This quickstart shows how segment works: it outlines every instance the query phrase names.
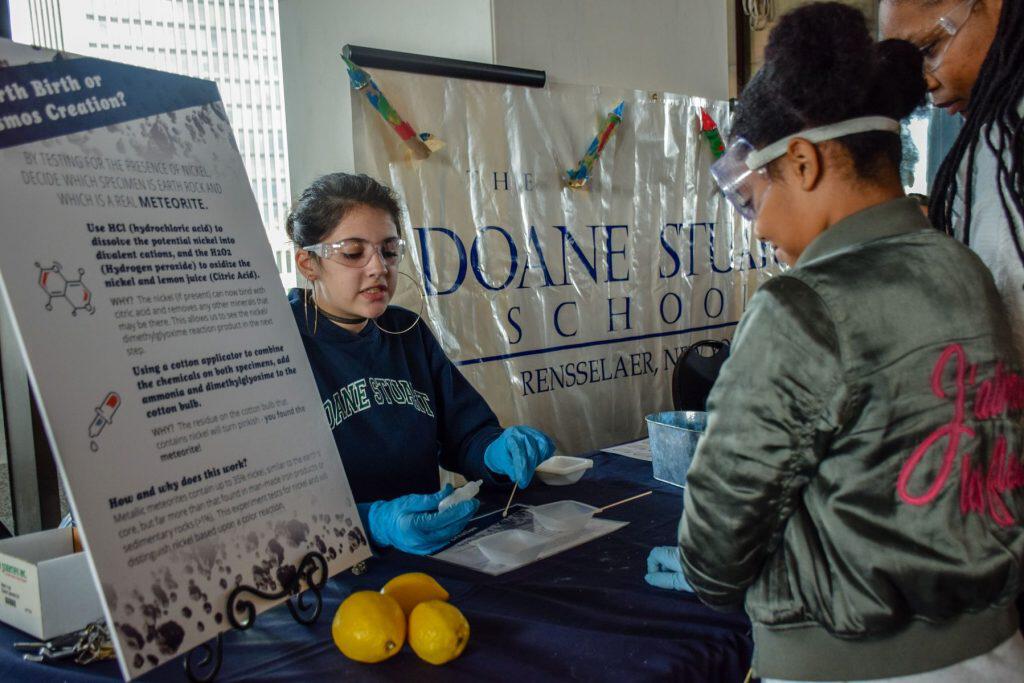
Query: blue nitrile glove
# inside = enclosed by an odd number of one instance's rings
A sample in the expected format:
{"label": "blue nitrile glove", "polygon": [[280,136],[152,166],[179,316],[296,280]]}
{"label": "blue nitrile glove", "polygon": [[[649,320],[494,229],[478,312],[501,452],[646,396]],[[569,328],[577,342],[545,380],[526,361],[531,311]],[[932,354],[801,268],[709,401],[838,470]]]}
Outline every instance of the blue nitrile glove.
{"label": "blue nitrile glove", "polygon": [[485,450],[484,463],[492,472],[505,475],[517,483],[520,488],[527,488],[538,465],[551,456],[554,451],[554,444],[548,436],[536,429],[526,426],[514,426],[505,429]]}
{"label": "blue nitrile glove", "polygon": [[462,502],[438,513],[438,503],[453,492],[453,487],[449,484],[434,494],[411,494],[387,501],[378,501],[371,504],[367,513],[368,531],[374,543],[383,547],[392,546],[404,552],[422,555],[430,554],[442,548],[459,532],[465,527],[479,507],[479,502],[475,499]]}
{"label": "blue nitrile glove", "polygon": [[681,563],[680,551],[678,546],[662,546],[653,548],[647,557],[647,573],[644,580],[649,584],[659,588],[693,592],[684,575]]}

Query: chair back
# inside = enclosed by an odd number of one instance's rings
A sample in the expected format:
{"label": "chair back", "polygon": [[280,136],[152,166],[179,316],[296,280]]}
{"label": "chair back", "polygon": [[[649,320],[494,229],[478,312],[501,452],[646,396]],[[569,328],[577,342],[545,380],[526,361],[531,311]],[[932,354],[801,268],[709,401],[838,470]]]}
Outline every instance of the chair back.
{"label": "chair back", "polygon": [[707,399],[722,366],[729,356],[729,342],[724,340],[704,340],[691,345],[683,351],[673,371],[672,378],[672,398],[674,410],[681,411],[705,411]]}

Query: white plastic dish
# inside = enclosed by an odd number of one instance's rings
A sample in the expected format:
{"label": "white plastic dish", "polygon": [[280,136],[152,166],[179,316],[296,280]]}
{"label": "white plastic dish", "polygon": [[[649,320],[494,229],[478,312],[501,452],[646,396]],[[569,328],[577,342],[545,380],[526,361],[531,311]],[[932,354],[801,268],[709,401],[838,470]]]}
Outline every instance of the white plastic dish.
{"label": "white plastic dish", "polygon": [[563,500],[535,507],[531,511],[536,522],[548,530],[560,533],[566,533],[575,532],[583,529],[598,510],[596,507],[572,500]]}
{"label": "white plastic dish", "polygon": [[479,492],[482,484],[482,480],[477,480],[468,483],[454,490],[455,491],[443,499],[438,503],[438,511],[441,512],[453,506],[465,501],[474,499]]}
{"label": "white plastic dish", "polygon": [[567,485],[575,483],[581,479],[587,469],[593,467],[593,461],[588,458],[560,455],[556,455],[544,461],[536,468],[535,472],[542,482],[549,485]]}
{"label": "white plastic dish", "polygon": [[496,533],[480,540],[475,543],[488,560],[497,564],[510,565],[524,564],[535,560],[547,543],[547,538],[535,533],[519,529],[513,529]]}

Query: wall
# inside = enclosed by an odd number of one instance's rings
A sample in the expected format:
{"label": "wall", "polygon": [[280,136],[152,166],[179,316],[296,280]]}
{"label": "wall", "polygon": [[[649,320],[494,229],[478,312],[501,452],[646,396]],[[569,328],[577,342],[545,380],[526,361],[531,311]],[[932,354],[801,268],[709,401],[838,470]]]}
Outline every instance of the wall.
{"label": "wall", "polygon": [[414,0],[280,0],[280,26],[292,196],[297,195],[314,177],[327,172],[353,169],[352,126],[347,72],[339,55],[343,45],[350,44],[488,63],[492,62],[491,17],[491,0],[438,0],[430,3]]}
{"label": "wall", "polygon": [[543,69],[552,81],[614,86],[723,98],[728,96],[728,49],[726,3],[706,0],[645,0],[639,4],[610,0],[435,0],[429,3],[405,0],[280,0],[280,19],[292,197],[320,173],[353,169],[349,85],[339,54],[345,43],[482,62]]}
{"label": "wall", "polygon": [[646,0],[632,3],[613,0],[497,0],[493,3],[495,56],[498,63],[546,70],[551,81],[669,92],[719,99],[728,98],[728,44],[726,3],[703,0]]}

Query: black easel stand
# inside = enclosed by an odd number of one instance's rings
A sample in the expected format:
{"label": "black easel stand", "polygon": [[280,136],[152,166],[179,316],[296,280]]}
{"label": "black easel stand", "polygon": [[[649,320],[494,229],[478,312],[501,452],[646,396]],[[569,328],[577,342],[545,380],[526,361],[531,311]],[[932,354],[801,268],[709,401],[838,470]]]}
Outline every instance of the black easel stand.
{"label": "black easel stand", "polygon": [[[246,585],[236,586],[229,595],[227,603],[227,617],[230,624],[237,631],[247,630],[255,623],[256,609],[251,600],[241,597],[247,593],[262,599],[271,601],[286,597],[288,609],[297,622],[306,625],[314,624],[322,613],[323,601],[321,592],[326,582],[328,574],[326,558],[319,552],[311,552],[304,556],[290,585],[283,586],[281,591],[274,593],[265,592]],[[223,662],[223,634],[218,634],[215,643],[207,642],[195,648],[186,654],[184,661],[185,674],[191,683],[209,683],[215,679]],[[307,603],[307,590],[313,594],[313,602]],[[244,619],[238,620],[238,613],[244,614]],[[301,588],[304,581],[306,588]],[[197,654],[202,656],[196,660]]]}

